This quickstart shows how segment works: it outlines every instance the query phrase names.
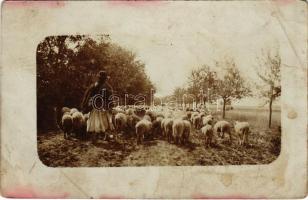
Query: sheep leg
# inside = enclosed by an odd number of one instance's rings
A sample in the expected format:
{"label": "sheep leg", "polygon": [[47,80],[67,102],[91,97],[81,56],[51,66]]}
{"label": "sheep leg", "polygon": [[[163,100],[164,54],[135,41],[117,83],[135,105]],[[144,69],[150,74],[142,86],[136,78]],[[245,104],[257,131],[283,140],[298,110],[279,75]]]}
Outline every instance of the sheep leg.
{"label": "sheep leg", "polygon": [[243,145],[247,145],[248,143],[248,133],[246,130],[243,137]]}
{"label": "sheep leg", "polygon": [[228,132],[229,136],[230,143],[232,143],[232,135],[230,131]]}
{"label": "sheep leg", "polygon": [[241,134],[239,134],[238,137],[239,137],[238,141],[238,145],[241,145]]}
{"label": "sheep leg", "polygon": [[170,132],[168,132],[167,137],[168,142],[171,143],[172,137]]}
{"label": "sheep leg", "polygon": [[223,140],[224,138],[224,132],[222,130],[220,133],[220,136]]}

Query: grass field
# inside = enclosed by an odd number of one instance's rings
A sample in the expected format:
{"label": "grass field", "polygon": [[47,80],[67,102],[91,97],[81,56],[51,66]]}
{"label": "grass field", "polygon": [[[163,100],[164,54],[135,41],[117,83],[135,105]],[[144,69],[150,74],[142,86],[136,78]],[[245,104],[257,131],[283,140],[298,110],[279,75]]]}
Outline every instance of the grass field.
{"label": "grass field", "polygon": [[[232,123],[236,120],[241,121],[248,121],[251,126],[251,133],[249,136],[249,145],[244,147],[238,146],[234,141],[231,145],[227,139],[215,138],[216,143],[213,147],[205,148],[203,144],[203,139],[200,134],[200,130],[192,130],[190,141],[187,145],[183,146],[168,143],[159,135],[151,139],[146,140],[143,145],[136,146],[136,140],[133,133],[127,133],[119,136],[117,140],[106,141],[100,140],[95,145],[90,141],[81,141],[72,137],[68,140],[64,140],[62,131],[43,132],[38,133],[38,151],[40,158],[44,164],[54,167],[93,167],[114,166],[118,167],[123,166],[184,166],[207,165],[229,165],[252,164],[266,164],[270,163],[276,159],[280,152],[280,142],[281,134],[278,127],[280,124],[280,110],[273,111],[272,128],[267,128],[268,124],[268,112],[264,109],[238,108],[226,112],[226,119]],[[221,113],[217,112],[214,116],[216,120],[221,119]],[[181,110],[175,113],[178,117],[184,113]]]}

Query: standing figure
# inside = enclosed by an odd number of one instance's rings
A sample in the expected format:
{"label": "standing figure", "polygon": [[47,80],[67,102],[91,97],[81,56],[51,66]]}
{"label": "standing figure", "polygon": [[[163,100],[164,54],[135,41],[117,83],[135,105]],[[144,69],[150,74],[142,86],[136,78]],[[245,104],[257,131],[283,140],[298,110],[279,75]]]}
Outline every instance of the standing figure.
{"label": "standing figure", "polygon": [[107,136],[107,131],[113,131],[114,127],[112,121],[112,113],[113,103],[111,99],[112,94],[112,90],[111,86],[107,82],[108,77],[106,71],[100,71],[98,74],[98,79],[95,83],[90,85],[90,87],[86,91],[81,105],[83,113],[87,113],[90,112],[88,121],[87,122],[87,133],[90,134],[93,141],[95,143],[99,135],[104,135],[104,141]]}

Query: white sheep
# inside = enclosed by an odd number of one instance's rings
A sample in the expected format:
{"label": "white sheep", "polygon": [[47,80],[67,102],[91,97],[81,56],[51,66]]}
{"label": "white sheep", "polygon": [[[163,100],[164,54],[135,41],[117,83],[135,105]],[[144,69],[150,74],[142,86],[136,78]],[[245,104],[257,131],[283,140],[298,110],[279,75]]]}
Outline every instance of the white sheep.
{"label": "white sheep", "polygon": [[133,108],[129,108],[125,111],[126,115],[133,115],[134,113],[134,109]]}
{"label": "white sheep", "polygon": [[173,116],[173,112],[171,111],[167,111],[164,116],[166,117],[164,118],[172,118]]}
{"label": "white sheep", "polygon": [[68,136],[69,136],[73,129],[73,122],[72,117],[69,113],[65,113],[62,117],[61,124],[61,129],[62,129],[64,133],[64,137],[66,140]]}
{"label": "white sheep", "polygon": [[173,121],[172,130],[172,135],[175,142],[177,144],[179,143],[182,137],[184,129],[184,123],[182,119],[176,119]]}
{"label": "white sheep", "polygon": [[161,118],[165,118],[165,116],[161,113],[157,113],[156,116],[156,118],[160,117]]}
{"label": "white sheep", "polygon": [[223,138],[224,138],[225,133],[228,133],[229,135],[230,142],[232,142],[231,128],[231,124],[229,122],[225,121],[218,121],[214,126],[214,133]]}
{"label": "white sheep", "polygon": [[192,119],[200,114],[197,112],[192,112],[191,114],[191,118],[190,118],[192,122],[194,120]]}
{"label": "white sheep", "polygon": [[182,115],[181,119],[184,120],[189,120],[188,116],[185,114],[183,115]]}
{"label": "white sheep", "polygon": [[163,125],[163,132],[165,137],[167,137],[168,142],[171,142],[172,138],[172,131],[173,119],[171,118],[167,118],[165,119],[164,119],[162,123]]}
{"label": "white sheep", "polygon": [[157,135],[162,132],[161,124],[163,120],[163,118],[161,117],[157,117],[153,122],[153,127],[152,127],[154,135]]}
{"label": "white sheep", "polygon": [[115,114],[119,113],[123,113],[124,115],[125,111],[120,107],[118,106],[114,108],[113,109],[113,113]]}
{"label": "white sheep", "polygon": [[235,127],[234,125],[235,133],[239,135],[239,145],[244,145],[248,144],[248,135],[250,131],[250,127],[248,122],[241,122],[235,121]]}
{"label": "white sheep", "polygon": [[166,136],[164,128],[165,127],[165,123],[167,118],[164,118],[161,123],[162,136],[165,137]]}
{"label": "white sheep", "polygon": [[117,113],[115,116],[114,123],[115,121],[115,127],[117,131],[124,131],[127,126],[127,116],[123,113],[119,112],[121,113]]}
{"label": "white sheep", "polygon": [[192,119],[192,122],[194,126],[195,129],[200,129],[201,125],[201,120],[202,120],[200,116],[198,114],[196,117],[195,115]]}
{"label": "white sheep", "polygon": [[86,135],[86,129],[87,125],[84,117],[82,113],[78,111],[72,114],[73,130],[76,135],[82,139],[85,139]]}
{"label": "white sheep", "polygon": [[191,130],[191,123],[187,120],[183,120],[184,126],[184,128],[182,136],[182,143],[185,144],[189,141],[190,134]]}
{"label": "white sheep", "polygon": [[137,123],[135,127],[136,129],[137,140],[137,144],[143,143],[143,142],[145,135],[150,135],[151,133],[152,126],[152,122],[150,122],[150,121],[146,119],[143,119],[141,120]]}
{"label": "white sheep", "polygon": [[210,124],[206,124],[203,128],[202,126],[201,132],[204,137],[205,145],[206,147],[210,147],[212,145],[213,133],[213,129],[211,125]]}
{"label": "white sheep", "polygon": [[188,112],[187,110],[186,115],[189,121],[191,120],[192,113],[189,111]]}
{"label": "white sheep", "polygon": [[200,118],[202,119],[205,115],[205,113],[204,112],[200,112],[199,115]]}
{"label": "white sheep", "polygon": [[72,115],[76,112],[78,112],[78,109],[74,108],[70,109],[70,114]]}
{"label": "white sheep", "polygon": [[212,115],[208,115],[202,118],[202,122],[203,126],[208,125],[206,124],[212,125],[214,119]]}
{"label": "white sheep", "polygon": [[127,124],[130,129],[134,130],[136,125],[136,124],[142,119],[135,114],[131,114],[133,115],[128,115],[127,118]]}
{"label": "white sheep", "polygon": [[62,107],[61,111],[62,117],[65,113],[69,113],[70,114],[71,109],[67,107]]}
{"label": "white sheep", "polygon": [[152,119],[149,121],[154,121],[156,118],[157,113],[151,110],[146,110],[145,116],[146,115],[147,115]]}
{"label": "white sheep", "polygon": [[152,120],[152,118],[148,115],[144,115],[143,119],[145,119],[151,122]]}

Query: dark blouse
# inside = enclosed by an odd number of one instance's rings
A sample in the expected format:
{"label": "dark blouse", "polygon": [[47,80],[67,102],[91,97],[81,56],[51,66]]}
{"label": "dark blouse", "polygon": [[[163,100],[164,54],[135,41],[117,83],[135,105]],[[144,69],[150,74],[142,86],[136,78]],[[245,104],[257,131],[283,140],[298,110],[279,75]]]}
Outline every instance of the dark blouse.
{"label": "dark blouse", "polygon": [[81,104],[81,108],[83,112],[83,113],[87,113],[91,111],[92,109],[96,108],[108,110],[112,109],[113,105],[112,102],[111,97],[113,93],[112,87],[107,83],[102,84],[98,84],[97,82],[93,84],[86,90]]}

